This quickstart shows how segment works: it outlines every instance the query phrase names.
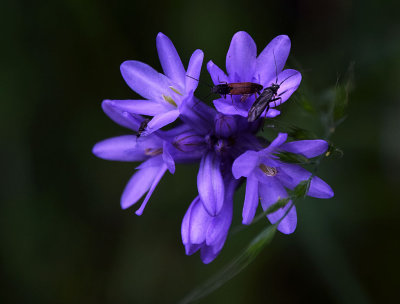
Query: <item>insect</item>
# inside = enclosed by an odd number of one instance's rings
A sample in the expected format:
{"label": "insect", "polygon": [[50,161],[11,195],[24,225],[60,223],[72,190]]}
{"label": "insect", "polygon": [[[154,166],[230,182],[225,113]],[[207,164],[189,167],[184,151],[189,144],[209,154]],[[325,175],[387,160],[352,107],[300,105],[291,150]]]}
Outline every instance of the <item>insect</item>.
{"label": "insect", "polygon": [[138,129],[138,131],[136,135],[137,138],[139,138],[146,129],[148,124],[150,120],[150,119],[147,118],[143,120],[140,125]]}
{"label": "insect", "polygon": [[273,83],[270,87],[265,88],[258,98],[255,101],[251,107],[248,114],[248,122],[252,122],[259,118],[266,108],[267,113],[268,111],[271,103],[282,98],[278,96],[274,98],[274,96],[277,96],[277,92],[280,87],[280,84]]}
{"label": "insect", "polygon": [[[250,82],[229,83],[225,82],[214,86],[210,86],[212,94],[218,94],[226,98],[226,95],[238,95],[242,95],[241,102],[245,101],[250,95],[255,94],[255,96],[260,95],[260,93],[263,88],[263,86],[259,84]],[[188,75],[186,76],[195,80],[200,81]]]}
{"label": "insect", "polygon": [[[273,101],[276,107],[276,100],[283,100],[280,96],[288,90],[283,91],[282,93],[278,94],[278,91],[280,87],[286,80],[295,75],[294,73],[288,77],[278,84],[277,69],[276,71],[276,78],[275,83],[268,87],[266,87],[260,95],[254,102],[249,111],[248,116],[248,122],[253,122],[260,117],[262,113],[263,113],[265,109],[267,114],[271,104]],[[274,54],[275,68],[276,66],[275,56]]]}

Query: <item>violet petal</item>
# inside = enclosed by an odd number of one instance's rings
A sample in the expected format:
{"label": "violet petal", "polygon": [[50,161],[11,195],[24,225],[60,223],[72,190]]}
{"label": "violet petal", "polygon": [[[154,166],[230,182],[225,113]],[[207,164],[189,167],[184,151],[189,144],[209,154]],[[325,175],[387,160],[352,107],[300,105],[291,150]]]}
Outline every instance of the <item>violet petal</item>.
{"label": "violet petal", "polygon": [[163,155],[162,153],[163,160],[166,165],[168,169],[171,174],[174,174],[175,170],[175,163],[173,158],[170,152],[171,147],[172,148],[170,143],[166,141],[164,141],[163,148]]}
{"label": "violet petal", "polygon": [[163,176],[167,169],[167,167],[164,163],[162,166],[158,168],[157,173],[154,178],[148,192],[147,193],[145,198],[142,203],[140,207],[135,213],[135,214],[140,215],[142,215],[143,212],[145,207],[146,207],[147,203],[149,200],[156,187]]}
{"label": "violet petal", "polygon": [[233,163],[232,168],[232,172],[233,176],[237,179],[243,176],[248,177],[249,177],[253,170],[254,170],[255,166],[257,166],[259,157],[259,153],[254,151],[247,151],[241,155],[237,158],[235,160]]}
{"label": "violet petal", "polygon": [[270,86],[271,82],[275,82],[277,77],[284,67],[290,51],[291,43],[289,37],[285,35],[281,35],[274,38],[264,49],[257,58],[256,63],[256,70],[255,74],[259,76],[259,83],[265,87]]}
{"label": "violet petal", "polygon": [[326,152],[329,146],[328,142],[324,140],[301,140],[299,141],[295,141],[286,143],[281,146],[280,149],[289,152],[293,153],[300,154],[307,158],[312,158],[322,154]]}
{"label": "violet petal", "polygon": [[224,185],[222,176],[220,170],[220,158],[215,153],[211,151],[204,155],[200,162],[200,166],[197,178],[197,185],[200,197],[206,210],[211,216],[215,216],[220,212],[223,205],[224,199]]}
{"label": "violet petal", "polygon": [[203,246],[200,250],[200,257],[201,259],[204,264],[208,264],[214,260],[217,256],[220,253],[218,252],[214,252],[213,247],[207,246]]}
{"label": "violet petal", "polygon": [[128,114],[130,115],[129,117],[124,114],[126,112],[114,106],[114,101],[110,100],[104,100],[102,103],[102,108],[106,115],[111,118],[114,122],[124,127],[128,128],[132,130],[137,131],[143,118],[142,118],[138,115],[132,114]]}
{"label": "violet petal", "polygon": [[214,247],[214,252],[220,251],[222,248],[226,239],[231,224],[233,213],[233,197],[235,190],[237,184],[235,180],[227,183],[225,190],[225,198],[223,207],[221,211],[217,216],[213,217],[211,222],[207,230],[206,239],[206,245]]}
{"label": "violet petal", "polygon": [[131,178],[128,182],[123,192],[121,199],[121,205],[122,209],[126,209],[134,204],[148,191],[161,168],[153,165],[152,167],[148,167],[137,171]]}
{"label": "violet petal", "polygon": [[207,69],[211,77],[214,84],[217,85],[221,84],[222,83],[228,83],[229,80],[227,75],[225,74],[223,70],[222,70],[210,60],[207,64]]}
{"label": "violet petal", "polygon": [[137,137],[133,135],[124,135],[103,140],[95,145],[92,150],[93,154],[100,158],[108,160],[121,161],[142,161],[150,157],[146,153],[146,149],[153,149],[160,145],[158,141],[155,137],[148,138],[147,136],[146,141],[138,141]]}
{"label": "violet petal", "polygon": [[[311,176],[310,172],[299,166],[294,164],[284,164],[282,163],[279,168],[282,173],[277,175],[277,176],[284,186],[290,189],[294,189],[300,182],[307,180]],[[309,196],[319,198],[330,198],[334,196],[333,191],[330,186],[317,176],[314,176],[311,181],[308,193],[306,194]]]}
{"label": "violet petal", "polygon": [[249,34],[243,31],[240,31],[235,34],[232,39],[229,49],[227,53],[226,62],[226,67],[229,77],[230,82],[251,82],[255,71],[256,63],[257,49],[255,43]]}
{"label": "violet petal", "polygon": [[143,132],[146,136],[173,122],[178,118],[180,114],[179,110],[172,110],[167,112],[159,114],[153,117],[148,124],[145,132]]}
{"label": "violet petal", "polygon": [[121,73],[124,79],[130,88],[137,93],[143,97],[147,99],[162,101],[164,100],[162,95],[168,93],[170,89],[169,87],[173,85],[172,81],[162,74],[158,72],[148,65],[138,61],[126,61],[121,64]]}
{"label": "violet petal", "polygon": [[[268,178],[268,183],[259,183],[259,195],[261,199],[261,204],[264,211],[266,211],[269,207],[275,203],[280,199],[288,197],[287,193],[286,191],[277,178],[273,177]],[[290,211],[281,221],[277,228],[280,231],[285,234],[289,234],[295,231],[297,223],[297,216],[295,206]],[[286,212],[290,207],[292,203],[290,200],[286,206],[267,216],[271,223],[274,224],[280,220],[284,216]]]}
{"label": "violet petal", "polygon": [[200,50],[198,49],[193,53],[190,59],[187,70],[186,75],[191,76],[192,77],[186,77],[185,83],[186,85],[186,92],[195,91],[197,87],[199,82],[198,80],[200,76],[201,69],[204,56],[204,53]]}
{"label": "violet petal", "polygon": [[149,100],[112,100],[111,105],[123,111],[136,114],[154,116],[176,108],[167,103],[160,103],[155,101]]}
{"label": "violet petal", "polygon": [[302,77],[300,73],[298,71],[290,69],[286,69],[279,74],[278,79],[278,84],[281,84],[279,89],[277,93],[280,98],[274,102],[271,103],[271,106],[277,106],[283,103],[292,95],[294,91],[296,91],[300,84]]}
{"label": "violet petal", "polygon": [[170,79],[184,88],[185,86],[185,70],[181,60],[171,40],[167,36],[160,32],[157,36],[156,40],[156,44],[159,57],[161,65],[163,69],[165,75],[169,77]]}
{"label": "violet petal", "polygon": [[251,223],[255,216],[259,200],[258,187],[259,182],[256,178],[251,175],[247,178],[246,184],[246,188],[245,199],[242,214],[242,224],[247,225],[251,224]]}
{"label": "violet petal", "polygon": [[271,153],[272,153],[280,147],[287,139],[287,134],[285,133],[278,133],[277,137],[272,141],[268,147],[259,152],[261,155],[265,155]]}
{"label": "violet petal", "polygon": [[197,199],[192,203],[193,205],[190,217],[190,224],[189,222],[190,228],[189,239],[191,244],[200,244],[206,241],[206,235],[208,227],[212,220],[212,218],[207,212],[204,208],[205,207],[198,196]]}

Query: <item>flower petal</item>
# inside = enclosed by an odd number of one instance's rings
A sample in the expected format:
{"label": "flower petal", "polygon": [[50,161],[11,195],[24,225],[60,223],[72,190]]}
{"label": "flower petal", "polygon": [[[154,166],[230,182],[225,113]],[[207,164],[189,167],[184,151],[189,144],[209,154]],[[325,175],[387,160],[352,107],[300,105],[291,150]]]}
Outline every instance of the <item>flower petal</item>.
{"label": "flower petal", "polygon": [[205,135],[209,133],[213,125],[215,114],[216,116],[216,111],[199,100],[194,97],[191,92],[186,98],[184,98],[179,109],[181,115],[180,117],[183,122],[190,126],[200,134]]}
{"label": "flower petal", "polygon": [[154,178],[145,198],[140,207],[135,213],[135,214],[140,216],[143,212],[145,207],[146,207],[147,203],[149,200],[156,187],[163,176],[167,169],[167,167],[164,163],[162,166],[158,168],[157,173]]}
{"label": "flower petal", "polygon": [[292,95],[294,91],[296,91],[300,84],[302,78],[301,73],[295,70],[290,69],[286,69],[279,74],[278,79],[278,84],[281,84],[279,89],[278,92],[278,97],[280,97],[280,99],[275,101],[270,104],[272,108],[273,107],[277,106],[283,103]]}
{"label": "flower petal", "polygon": [[215,153],[211,151],[204,155],[200,163],[200,166],[197,178],[197,185],[200,197],[207,212],[212,216],[217,215],[221,210],[223,205],[224,199],[224,184],[222,176],[220,170],[220,159]]}
{"label": "flower petal", "polygon": [[254,73],[255,72],[257,51],[256,45],[255,43],[249,34],[243,31],[241,31],[236,33],[233,37],[227,54],[226,61],[226,68],[229,75],[229,82],[252,82]]}
{"label": "flower petal", "polygon": [[232,168],[232,173],[235,178],[238,179],[243,176],[248,177],[249,177],[252,172],[257,165],[259,157],[259,156],[258,152],[252,151],[247,151],[241,155],[237,158],[235,160],[233,163]]}
{"label": "flower petal", "polygon": [[265,48],[260,54],[257,58],[256,63],[256,70],[255,74],[258,79],[259,83],[266,87],[270,86],[271,82],[276,81],[277,77],[284,67],[290,51],[291,43],[289,37],[285,35],[281,35],[274,38]]}
{"label": "flower petal", "polygon": [[259,200],[258,189],[258,180],[254,177],[251,175],[247,178],[246,187],[246,191],[244,204],[242,214],[242,224],[247,225],[251,224],[256,212]]}
{"label": "flower petal", "polygon": [[260,150],[260,154],[264,156],[267,154],[272,153],[280,147],[287,139],[287,134],[285,133],[278,133],[278,136],[271,142],[269,146],[261,151]]}
{"label": "flower petal", "polygon": [[151,167],[147,167],[136,172],[131,178],[127,184],[122,195],[121,200],[121,205],[122,209],[126,209],[134,204],[148,191],[161,168],[157,166],[153,166]]}
{"label": "flower petal", "polygon": [[198,196],[197,196],[190,205],[184,216],[183,221],[182,219],[181,231],[182,241],[184,245],[186,245],[190,243],[190,220],[191,212],[193,208],[194,203],[198,198]]}
{"label": "flower petal", "polygon": [[106,115],[111,118],[114,122],[124,127],[128,128],[132,130],[137,131],[143,118],[138,115],[133,114],[129,114],[129,116],[125,114],[126,112],[114,106],[114,101],[110,100],[104,100],[102,103],[102,108]]}
{"label": "flower petal", "polygon": [[151,149],[156,149],[160,146],[159,139],[152,137],[146,137],[146,140],[138,141],[137,137],[132,135],[127,135],[123,136],[115,137],[104,140],[96,144],[93,148],[92,153],[98,157],[104,159],[108,160],[121,161],[142,161],[150,157],[146,154],[146,150]]}
{"label": "flower petal", "polygon": [[[279,168],[279,172],[277,177],[282,183],[286,187],[290,189],[294,189],[299,183],[303,181],[308,180],[311,175],[311,173],[298,165],[282,163]],[[334,193],[330,186],[317,176],[314,176],[311,181],[308,193],[306,194],[309,196],[319,198],[330,198],[334,196]]]}
{"label": "flower petal", "polygon": [[[276,177],[269,177],[265,183],[259,183],[259,193],[261,200],[261,204],[264,211],[266,211],[269,207],[275,203],[280,199],[288,197],[287,192]],[[281,208],[272,214],[266,215],[272,224],[277,223],[280,219],[281,221],[277,228],[280,231],[285,234],[289,234],[295,231],[297,223],[297,216],[295,207],[293,206],[289,212],[282,220],[281,219],[285,214],[288,209],[291,205],[293,201],[289,201],[287,205],[283,208]]]}
{"label": "flower petal", "polygon": [[233,102],[228,101],[224,99],[218,99],[213,101],[214,105],[218,112],[219,112],[226,115],[239,115],[245,117],[249,116],[248,115],[248,110],[245,108],[243,108],[238,105],[237,106],[233,104]]}
{"label": "flower petal", "polygon": [[297,141],[289,142],[284,144],[279,148],[285,151],[293,153],[300,154],[307,158],[312,158],[317,156],[327,151],[329,144],[324,140],[299,140],[301,141]]}
{"label": "flower petal", "polygon": [[204,54],[201,50],[197,49],[192,55],[189,62],[188,67],[186,74],[187,75],[191,77],[186,77],[185,83],[186,85],[186,92],[195,91],[198,85],[199,81],[194,79],[199,79],[203,60],[204,56]]}
{"label": "flower petal", "polygon": [[165,112],[157,115],[152,118],[147,125],[146,131],[142,133],[147,136],[152,133],[169,124],[173,122],[178,118],[180,114],[179,110],[170,110],[172,111]]}
{"label": "flower petal", "polygon": [[211,262],[218,256],[219,252],[214,252],[214,251],[213,247],[209,246],[203,246],[200,250],[200,257],[202,261],[204,264],[208,264]]}
{"label": "flower petal", "polygon": [[208,214],[203,205],[200,198],[198,196],[195,201],[192,203],[193,205],[192,211],[190,217],[190,228],[189,239],[191,244],[202,244],[206,239],[206,235],[208,227],[211,222],[213,218]]}
{"label": "flower petal", "polygon": [[217,85],[223,83],[227,83],[229,80],[228,76],[215,64],[210,60],[207,64],[207,69],[209,73],[214,84]]}
{"label": "flower petal", "polygon": [[163,160],[166,165],[168,169],[171,174],[174,174],[175,170],[175,163],[173,158],[170,152],[173,147],[172,146],[169,142],[165,141],[164,140],[163,149],[163,155],[162,153]]}
{"label": "flower petal", "polygon": [[164,75],[158,72],[148,65],[138,61],[126,61],[121,64],[121,73],[124,79],[130,88],[137,93],[146,99],[150,99],[158,101],[164,101],[162,95],[164,94],[169,95],[170,89],[169,87],[174,85],[169,78]]}
{"label": "flower petal", "polygon": [[235,118],[229,115],[223,115],[219,113],[218,113],[215,118],[215,134],[220,137],[224,137],[227,138],[236,133],[237,133],[237,126]]}
{"label": "flower petal", "polygon": [[155,101],[149,100],[112,100],[111,105],[123,111],[136,114],[154,116],[176,108],[166,103],[160,103]]}
{"label": "flower petal", "polygon": [[178,84],[184,88],[185,86],[185,70],[181,60],[171,40],[167,36],[160,32],[157,36],[156,41],[157,49],[161,65],[163,69],[165,75]]}
{"label": "flower petal", "polygon": [[211,222],[207,230],[206,239],[206,244],[213,247],[214,252],[219,252],[222,248],[224,244],[231,224],[233,213],[233,198],[237,183],[237,181],[233,180],[226,183],[225,190],[225,198],[223,207],[221,211],[217,216],[213,217]]}

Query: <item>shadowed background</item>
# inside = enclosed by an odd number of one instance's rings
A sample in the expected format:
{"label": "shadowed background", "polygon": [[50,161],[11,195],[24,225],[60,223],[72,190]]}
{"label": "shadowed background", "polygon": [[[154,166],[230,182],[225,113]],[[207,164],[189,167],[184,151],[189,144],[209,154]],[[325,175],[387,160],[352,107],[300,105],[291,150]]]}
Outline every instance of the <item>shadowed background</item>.
{"label": "shadowed background", "polygon": [[[128,59],[140,60],[161,71],[155,45],[156,34],[161,31],[170,37],[186,65],[193,51],[199,47],[205,54],[205,63],[210,59],[223,68],[231,37],[239,30],[247,31],[254,39],[260,52],[271,39],[279,34],[288,34],[292,40],[292,49],[287,66],[302,70],[303,84],[319,96],[343,77],[350,63],[354,61],[354,89],[351,93],[347,119],[338,129],[331,140],[345,152],[342,159],[324,161],[317,174],[331,185],[337,195],[331,200],[306,199],[298,207],[298,228],[293,235],[278,235],[246,270],[200,303],[384,303],[398,297],[399,246],[400,124],[399,84],[400,80],[400,26],[398,21],[399,3],[386,1],[251,1],[134,1],[15,1],[2,2],[0,24],[2,43],[0,54],[1,145],[0,266],[0,302],[5,303],[175,303],[237,254],[268,221],[261,222],[229,238],[220,256],[210,265],[203,265],[198,255],[187,257],[180,239],[180,224],[185,212],[196,193],[197,166],[178,166],[174,177],[167,173],[160,183],[141,218],[134,214],[136,207],[122,211],[118,200],[137,163],[107,162],[91,155],[91,147],[100,140],[129,132],[111,121],[100,109],[102,99],[132,99],[137,97],[124,82],[119,71],[119,64]],[[309,126],[310,120],[294,97],[285,104],[283,118],[302,126]],[[239,225],[244,193],[242,188],[235,197],[235,218],[233,226]],[[198,97],[207,95],[207,87],[199,85]],[[202,81],[211,82],[203,64]]]}

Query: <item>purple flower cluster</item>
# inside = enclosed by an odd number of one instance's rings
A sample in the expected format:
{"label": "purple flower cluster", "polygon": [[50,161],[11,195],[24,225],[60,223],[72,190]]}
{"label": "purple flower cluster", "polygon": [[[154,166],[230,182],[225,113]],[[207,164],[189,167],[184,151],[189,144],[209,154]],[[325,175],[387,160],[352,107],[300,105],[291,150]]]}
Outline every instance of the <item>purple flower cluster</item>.
{"label": "purple flower cluster", "polygon": [[[232,221],[234,192],[247,177],[246,191],[242,215],[244,224],[251,224],[260,200],[262,208],[266,210],[280,199],[288,197],[286,189],[294,189],[300,182],[312,178],[307,195],[319,198],[329,198],[333,196],[333,190],[323,181],[298,165],[286,163],[279,159],[279,152],[290,152],[310,159],[327,151],[328,143],[323,140],[304,140],[287,142],[287,134],[281,132],[271,143],[256,136],[265,117],[275,117],[281,113],[274,108],[286,101],[300,84],[301,74],[296,70],[283,69],[290,50],[290,39],[284,35],[274,38],[257,57],[255,41],[245,32],[239,32],[234,35],[226,57],[226,74],[210,60],[207,67],[214,84],[253,82],[267,88],[276,83],[280,84],[277,94],[280,98],[254,122],[248,123],[247,116],[256,96],[241,96],[231,95],[214,100],[215,110],[193,96],[197,87],[204,55],[200,49],[192,54],[186,71],[174,46],[168,37],[160,33],[157,37],[157,48],[164,75],[147,65],[137,61],[126,61],[121,66],[121,74],[130,88],[142,96],[145,100],[104,100],[102,106],[105,113],[116,123],[133,131],[131,135],[120,136],[101,141],[94,146],[93,153],[98,157],[109,160],[142,162],[126,186],[121,198],[121,206],[125,209],[135,204],[145,195],[144,199],[136,214],[141,215],[155,188],[166,171],[175,173],[175,163],[200,163],[197,179],[198,194],[190,205],[183,219],[181,232],[186,254],[190,255],[199,250],[203,262],[208,263],[215,259],[223,247]],[[286,234],[294,232],[297,222],[296,210],[290,200],[285,206],[267,216],[271,223],[279,222],[278,230]],[[167,130],[160,129],[174,122],[173,127]]]}

